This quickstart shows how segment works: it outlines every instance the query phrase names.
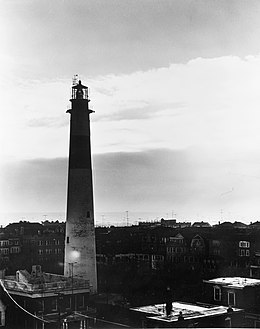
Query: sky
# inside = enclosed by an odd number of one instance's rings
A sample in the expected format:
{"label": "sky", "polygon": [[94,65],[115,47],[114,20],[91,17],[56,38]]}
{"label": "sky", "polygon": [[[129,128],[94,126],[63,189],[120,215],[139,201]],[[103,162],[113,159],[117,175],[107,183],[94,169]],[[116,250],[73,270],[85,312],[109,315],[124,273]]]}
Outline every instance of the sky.
{"label": "sky", "polygon": [[1,224],[6,225],[12,212],[19,220],[25,212],[43,214],[34,220],[41,220],[44,214],[52,212],[64,213],[66,208],[67,168],[69,133],[69,116],[66,112],[70,105],[69,101],[73,75],[78,74],[84,84],[89,87],[92,109],[96,112],[91,115],[91,140],[92,146],[95,210],[99,219],[101,214],[129,212],[130,222],[137,219],[148,220],[142,213],[150,213],[150,219],[159,216],[166,218],[173,216],[182,221],[242,221],[247,223],[260,219],[260,2],[252,0],[190,0],[123,0],[76,0],[2,0],[0,4],[0,82],[1,110],[0,133],[0,194]]}

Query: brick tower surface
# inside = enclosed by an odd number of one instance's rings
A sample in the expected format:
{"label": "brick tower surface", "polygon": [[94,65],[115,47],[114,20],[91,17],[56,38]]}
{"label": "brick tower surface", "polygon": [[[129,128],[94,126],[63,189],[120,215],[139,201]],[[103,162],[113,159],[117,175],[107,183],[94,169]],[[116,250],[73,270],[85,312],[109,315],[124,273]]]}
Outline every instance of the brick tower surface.
{"label": "brick tower surface", "polygon": [[89,109],[88,88],[82,85],[80,80],[76,85],[72,86],[72,96],[70,100],[72,105],[71,109],[66,112],[71,113],[70,128],[70,142],[69,159],[68,180],[67,203],[66,226],[64,273],[66,277],[80,277],[90,281],[91,289],[92,294],[97,292],[96,256],[93,197],[92,169],[91,160],[90,129],[90,123],[89,116],[93,111]]}

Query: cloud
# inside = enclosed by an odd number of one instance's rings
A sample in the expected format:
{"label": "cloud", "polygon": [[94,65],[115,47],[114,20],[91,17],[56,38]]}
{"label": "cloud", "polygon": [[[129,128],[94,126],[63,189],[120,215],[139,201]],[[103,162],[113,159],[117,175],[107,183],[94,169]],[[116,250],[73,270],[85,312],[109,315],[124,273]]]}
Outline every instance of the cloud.
{"label": "cloud", "polygon": [[42,118],[32,119],[28,121],[27,125],[29,126],[27,127],[32,127],[36,128],[43,127],[49,128],[53,127],[57,128],[58,127],[63,127],[68,126],[68,124],[67,119],[66,121],[64,117],[44,117]]}
{"label": "cloud", "polygon": [[[258,96],[258,87],[260,83],[260,58],[256,56],[250,56],[244,59],[233,56],[210,59],[198,58],[184,64],[173,64],[166,68],[155,69],[144,72],[137,72],[130,75],[112,76],[91,81],[95,112],[95,124],[93,128],[95,141],[94,149],[98,150],[102,146],[109,151],[119,151],[113,147],[119,140],[121,144],[120,151],[164,147],[174,149],[184,148],[194,145],[218,147],[222,145],[228,145],[232,148],[241,148],[245,149],[255,147],[255,140],[259,139],[258,119],[259,115],[260,100]],[[120,132],[129,126],[134,127],[132,134],[128,135],[128,139],[124,139]],[[101,95],[95,90],[96,86],[112,90],[110,95]],[[119,123],[113,122],[118,119]],[[125,123],[129,120],[129,124]]]}
{"label": "cloud", "polygon": [[16,63],[16,71],[20,77],[31,79],[48,78],[55,76],[70,76],[79,71],[86,75],[93,76],[112,73],[121,74],[165,66],[172,62],[179,63],[185,63],[191,59],[200,56],[210,58],[219,57],[224,55],[235,54],[242,57],[249,54],[255,54],[259,52],[259,2],[255,0],[246,3],[242,0],[230,1],[221,0],[217,1],[210,1],[206,0],[196,1],[189,0],[183,1],[174,0],[154,1],[131,1],[103,0],[86,2],[82,0],[76,2],[62,1],[55,2],[47,0],[43,3],[31,1],[7,1],[1,2],[1,21],[0,35],[2,48],[12,56],[12,60]]}
{"label": "cloud", "polygon": [[49,211],[58,209],[65,210],[66,183],[67,171],[67,159],[56,158],[58,159],[37,159],[28,161],[14,162],[2,165],[1,190],[1,195],[0,199],[2,204],[1,208],[4,213],[5,210],[10,211],[26,211],[30,208],[30,211]]}
{"label": "cloud", "polygon": [[[260,139],[259,120],[260,99],[258,93],[260,82],[260,56],[249,56],[244,59],[232,56],[211,59],[199,58],[192,60],[185,64],[172,64],[168,67],[122,75],[111,75],[87,79],[82,77],[83,82],[90,87],[91,108],[96,112],[91,115],[92,149],[94,153],[129,151],[133,152],[159,148],[178,150],[193,146],[208,147],[219,147],[227,145],[231,148],[243,150],[258,148],[255,141]],[[1,151],[4,160],[15,156],[19,159],[38,157],[65,157],[68,153],[68,139],[69,115],[64,113],[70,106],[69,102],[71,81],[65,79],[54,81],[19,81],[9,80],[5,87],[2,104],[5,109],[4,118],[1,122],[1,139],[5,141]],[[15,90],[16,97],[13,97],[15,82],[17,86]],[[107,93],[99,92],[106,89]]]}
{"label": "cloud", "polygon": [[[142,105],[138,108],[129,108],[126,110],[123,109],[120,111],[113,113],[113,115],[109,114],[100,116],[97,116],[97,118],[93,120],[95,122],[106,121],[139,120],[149,119],[154,117],[156,116],[168,114],[168,115],[175,116],[180,114],[182,109],[185,107],[185,104],[179,103],[170,103],[168,104],[155,105],[153,104],[144,104]],[[167,109],[171,112],[167,114]]]}
{"label": "cloud", "polygon": [[[123,212],[127,209],[131,212],[149,212],[159,213],[163,216],[174,209],[180,219],[201,220],[215,221],[220,219],[221,209],[224,217],[233,220],[257,220],[260,209],[258,198],[260,191],[260,158],[259,154],[249,151],[243,154],[234,152],[223,158],[222,154],[223,150],[212,150],[206,153],[203,149],[192,148],[178,151],[159,149],[142,152],[119,152],[107,154],[98,154],[93,157],[94,194],[95,202],[95,211],[99,213],[114,212]],[[2,172],[0,198],[2,212],[48,212],[63,212],[66,207],[67,179],[67,158],[58,158],[56,159],[38,159],[9,164],[1,167]]]}

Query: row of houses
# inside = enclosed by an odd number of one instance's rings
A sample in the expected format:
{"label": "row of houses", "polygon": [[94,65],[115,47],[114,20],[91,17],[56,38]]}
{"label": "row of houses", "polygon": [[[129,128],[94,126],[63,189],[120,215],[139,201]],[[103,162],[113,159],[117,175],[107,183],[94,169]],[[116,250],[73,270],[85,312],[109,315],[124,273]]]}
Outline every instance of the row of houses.
{"label": "row of houses", "polygon": [[[203,286],[200,303],[206,303],[203,308],[208,309],[207,313],[211,313],[217,309],[205,305],[214,305],[219,306],[219,312],[214,317],[223,317],[220,321],[226,321],[228,307],[241,309],[240,315],[246,310],[243,320],[249,326],[258,326],[260,319],[259,299],[260,293],[260,280],[257,280],[260,263],[260,230],[248,228],[223,227],[219,225],[215,227],[189,227],[177,228],[165,226],[145,226],[139,225],[130,227],[105,227],[96,228],[96,238],[99,285],[103,279],[103,284],[106,288],[112,284],[116,289],[119,281],[125,290],[130,273],[129,269],[139,272],[140,276],[130,281],[137,282],[140,277],[143,281],[138,283],[140,288],[145,284],[145,271],[149,272],[148,277],[156,279],[159,272],[167,272],[171,277],[175,277],[179,273],[200,273],[203,280]],[[0,247],[9,251],[0,255],[1,267],[6,269],[7,274],[2,279],[3,284],[2,291],[8,290],[12,297],[3,293],[2,305],[7,305],[6,309],[0,305],[0,312],[4,312],[8,318],[8,306],[14,303],[11,297],[26,309],[36,310],[37,321],[41,321],[43,314],[56,314],[57,321],[61,321],[61,314],[70,314],[71,310],[83,311],[86,307],[89,293],[89,288],[77,292],[74,278],[69,278],[63,282],[62,276],[57,275],[63,271],[64,243],[64,223],[54,222],[33,223],[22,222],[9,225],[0,231]],[[161,307],[157,318],[148,317],[152,325],[165,326],[166,322],[170,327],[179,326],[177,312],[168,319]],[[183,313],[185,320],[190,321],[191,311],[186,309],[185,303],[176,305],[176,309],[180,309]],[[27,301],[22,297],[26,288],[37,295],[37,307],[26,294]],[[113,268],[113,275],[122,274],[121,280],[111,280],[109,268]],[[34,267],[29,276],[28,272],[32,264],[38,264],[42,267]],[[13,248],[17,248],[18,252],[12,252]],[[202,310],[204,320],[206,310]],[[47,273],[57,273],[54,276]],[[136,312],[143,312],[140,308]],[[118,270],[116,274],[114,269]]]}
{"label": "row of houses", "polygon": [[224,275],[230,274],[241,275],[247,275],[253,277],[259,277],[260,255],[260,230],[248,228],[238,228],[222,226],[208,227],[193,227],[177,228],[157,226],[150,227],[141,225],[137,227],[116,228],[101,228],[96,230],[97,248],[97,260],[98,264],[109,264],[121,262],[133,262],[146,264],[149,263],[152,269],[157,269],[166,265],[173,268],[183,265],[187,267],[198,269],[205,272],[205,276]]}
{"label": "row of houses", "polygon": [[[203,272],[205,277],[226,274],[246,275],[253,277],[260,277],[260,227],[257,222],[250,225],[223,223],[213,227],[204,222],[198,222],[195,226],[183,227],[183,225],[178,226],[176,220],[170,221],[168,226],[167,220],[161,220],[162,225],[140,225],[128,227],[96,227],[96,239],[97,261],[98,266],[116,263],[135,263],[139,266],[149,267],[153,271],[164,267],[173,268],[183,266]],[[11,273],[20,268],[30,269],[33,264],[40,264],[45,271],[62,274],[64,257],[65,223],[47,221],[40,223],[23,222],[13,223],[4,228],[0,228],[0,266]],[[170,227],[176,223],[177,227]]]}
{"label": "row of houses", "polygon": [[62,274],[63,270],[64,248],[65,224],[57,221],[53,222],[46,221],[41,223],[32,223],[25,221],[21,221],[17,223],[12,223],[5,227],[0,229],[0,269],[6,269],[7,273],[13,274],[17,270],[23,268],[28,270],[35,264],[40,264],[44,270],[59,274]]}

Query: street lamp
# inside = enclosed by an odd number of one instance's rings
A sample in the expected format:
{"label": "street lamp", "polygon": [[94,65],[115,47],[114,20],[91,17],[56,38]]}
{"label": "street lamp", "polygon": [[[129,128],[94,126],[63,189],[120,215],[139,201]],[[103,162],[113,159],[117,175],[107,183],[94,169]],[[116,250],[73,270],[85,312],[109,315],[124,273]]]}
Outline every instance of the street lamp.
{"label": "street lamp", "polygon": [[62,314],[61,305],[61,300],[63,299],[64,295],[64,293],[58,292],[57,294],[57,298],[58,314],[58,328],[60,329],[61,327],[61,312]]}

